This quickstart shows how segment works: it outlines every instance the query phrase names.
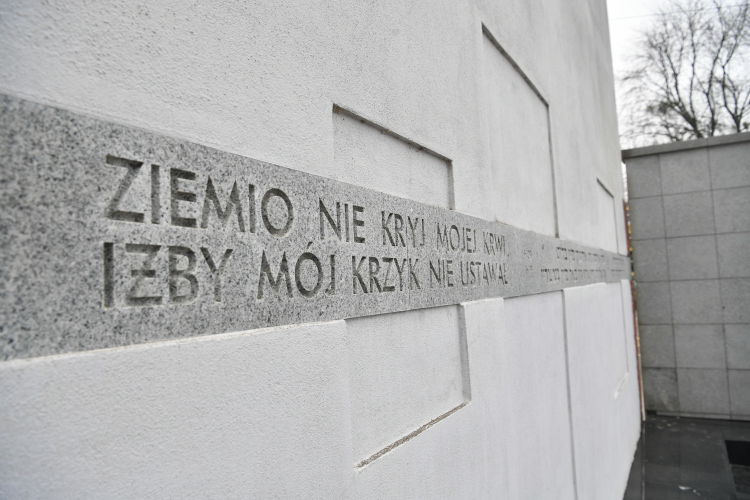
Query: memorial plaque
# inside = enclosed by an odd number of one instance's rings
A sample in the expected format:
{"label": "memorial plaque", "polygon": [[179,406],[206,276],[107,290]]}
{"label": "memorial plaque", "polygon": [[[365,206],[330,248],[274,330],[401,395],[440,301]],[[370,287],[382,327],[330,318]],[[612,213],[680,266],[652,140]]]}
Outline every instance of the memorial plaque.
{"label": "memorial plaque", "polygon": [[0,248],[0,343],[3,360],[288,324],[348,318],[450,304],[492,297],[509,297],[558,290],[568,287],[630,278],[630,260],[623,256],[285,168],[183,141],[4,96],[0,113]]}

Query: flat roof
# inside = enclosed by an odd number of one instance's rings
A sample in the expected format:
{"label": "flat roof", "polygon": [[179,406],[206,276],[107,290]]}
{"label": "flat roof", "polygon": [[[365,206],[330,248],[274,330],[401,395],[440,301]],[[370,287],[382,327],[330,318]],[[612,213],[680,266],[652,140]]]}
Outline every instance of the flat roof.
{"label": "flat roof", "polygon": [[664,153],[695,149],[711,146],[715,146],[750,141],[750,132],[717,136],[687,141],[676,142],[672,143],[645,147],[621,150],[621,158],[624,160],[629,158],[659,154]]}

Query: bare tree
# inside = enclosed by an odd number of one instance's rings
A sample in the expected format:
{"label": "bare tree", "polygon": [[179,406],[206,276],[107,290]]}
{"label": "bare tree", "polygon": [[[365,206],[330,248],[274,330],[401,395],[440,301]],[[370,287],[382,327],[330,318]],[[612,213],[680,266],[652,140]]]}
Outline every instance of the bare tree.
{"label": "bare tree", "polygon": [[725,0],[670,0],[657,14],[655,22],[641,34],[637,50],[631,59],[631,69],[619,80],[624,90],[620,116],[623,141],[635,146],[664,142],[672,142],[750,130],[750,10],[750,0],[738,0],[728,5]]}

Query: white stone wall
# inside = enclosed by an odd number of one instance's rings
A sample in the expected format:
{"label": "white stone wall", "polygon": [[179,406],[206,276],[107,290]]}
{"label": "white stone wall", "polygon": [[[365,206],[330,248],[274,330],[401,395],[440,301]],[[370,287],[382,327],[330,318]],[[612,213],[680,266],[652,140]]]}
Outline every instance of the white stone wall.
{"label": "white stone wall", "polygon": [[[620,499],[639,432],[638,382],[629,283],[595,285],[505,300],[499,299],[373,317],[242,332],[0,363],[0,498],[525,498]],[[626,252],[613,86],[604,1],[302,3],[256,2],[236,3],[33,2],[9,0],[0,7],[0,92],[177,137],[232,152],[620,253]]]}

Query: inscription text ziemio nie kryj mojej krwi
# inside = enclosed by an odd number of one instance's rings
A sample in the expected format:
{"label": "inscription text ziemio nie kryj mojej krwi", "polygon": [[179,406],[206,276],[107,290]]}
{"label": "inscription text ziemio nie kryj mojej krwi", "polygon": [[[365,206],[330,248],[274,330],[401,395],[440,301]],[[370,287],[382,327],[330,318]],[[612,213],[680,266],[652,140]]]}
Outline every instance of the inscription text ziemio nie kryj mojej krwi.
{"label": "inscription text ziemio nie kryj mojej krwi", "polygon": [[3,182],[14,187],[2,208],[5,220],[14,224],[1,260],[9,280],[25,284],[13,291],[14,300],[3,301],[3,358],[12,358],[302,322],[337,319],[441,305],[484,298],[517,296],[598,282],[629,279],[629,259],[619,255],[281,167],[178,140],[6,97],[2,104]]}

